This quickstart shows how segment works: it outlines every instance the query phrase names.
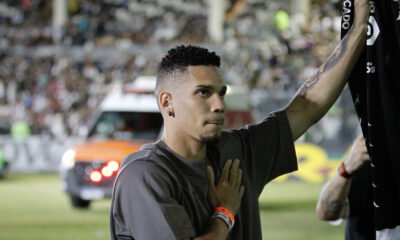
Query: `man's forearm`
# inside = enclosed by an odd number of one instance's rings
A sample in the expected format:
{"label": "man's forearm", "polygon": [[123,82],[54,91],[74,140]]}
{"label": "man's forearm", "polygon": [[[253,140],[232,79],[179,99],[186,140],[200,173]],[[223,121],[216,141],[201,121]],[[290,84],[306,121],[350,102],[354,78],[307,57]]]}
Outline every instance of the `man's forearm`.
{"label": "man's forearm", "polygon": [[354,28],[354,25],[342,40],[331,56],[326,61],[306,83],[302,86],[297,94],[297,96],[315,105],[321,111],[316,113],[314,118],[319,120],[329,109],[338,97],[347,81],[364,47],[366,38],[365,31],[359,28]]}
{"label": "man's forearm", "polygon": [[288,116],[294,139],[296,139],[304,133],[310,126],[318,121],[329,109],[338,97],[345,85],[347,80],[351,73],[364,47],[366,38],[366,26],[353,26],[346,36],[342,39],[340,43],[333,53],[316,72],[307,82],[305,82],[291,102],[285,110]]}
{"label": "man's forearm", "polygon": [[342,177],[337,175],[329,181],[323,188],[321,192],[317,206],[317,213],[318,217],[322,220],[336,220],[344,216],[345,211],[346,207],[346,198],[347,198],[351,183],[351,180]]}

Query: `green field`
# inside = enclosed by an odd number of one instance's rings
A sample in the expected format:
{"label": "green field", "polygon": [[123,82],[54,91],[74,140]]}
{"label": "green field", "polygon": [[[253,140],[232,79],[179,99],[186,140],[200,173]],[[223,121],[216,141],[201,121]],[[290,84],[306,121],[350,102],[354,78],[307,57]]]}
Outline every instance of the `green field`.
{"label": "green field", "polygon": [[[109,208],[110,200],[95,201],[89,210],[79,210],[71,208],[68,197],[59,189],[60,181],[57,174],[31,175],[10,174],[4,179],[0,179],[0,240],[43,240],[52,239],[56,240],[101,239],[109,239],[108,225],[109,221]],[[334,227],[317,219],[315,212],[315,205],[322,185],[317,185],[298,182],[287,182],[283,183],[269,183],[260,199],[262,225],[264,239],[279,240],[290,240],[299,239],[303,240],[322,239],[327,240],[332,239],[343,239],[344,226]]]}

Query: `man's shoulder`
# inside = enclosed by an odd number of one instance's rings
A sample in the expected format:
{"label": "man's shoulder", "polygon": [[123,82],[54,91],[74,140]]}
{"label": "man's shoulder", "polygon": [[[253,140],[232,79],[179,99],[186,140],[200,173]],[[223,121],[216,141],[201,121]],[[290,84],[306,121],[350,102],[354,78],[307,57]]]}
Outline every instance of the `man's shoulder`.
{"label": "man's shoulder", "polygon": [[157,155],[155,154],[156,150],[156,143],[151,144],[146,144],[142,146],[140,150],[135,152],[131,153],[125,157],[121,164],[121,167],[119,175],[126,171],[131,172],[138,174],[146,172],[152,172],[161,170],[159,163]]}
{"label": "man's shoulder", "polygon": [[[120,191],[124,188],[131,189],[128,191],[137,190],[145,188],[150,188],[165,189],[162,191],[171,192],[175,191],[174,184],[176,180],[167,166],[165,165],[157,154],[156,146],[144,146],[139,151],[129,154],[124,160],[118,173],[115,185],[117,189],[116,191]],[[154,143],[149,145],[155,145]]]}
{"label": "man's shoulder", "polygon": [[136,161],[145,161],[151,157],[152,157],[153,154],[156,148],[156,144],[154,143],[150,144],[146,144],[141,147],[140,150],[131,153],[124,158],[121,164],[121,168],[126,166]]}

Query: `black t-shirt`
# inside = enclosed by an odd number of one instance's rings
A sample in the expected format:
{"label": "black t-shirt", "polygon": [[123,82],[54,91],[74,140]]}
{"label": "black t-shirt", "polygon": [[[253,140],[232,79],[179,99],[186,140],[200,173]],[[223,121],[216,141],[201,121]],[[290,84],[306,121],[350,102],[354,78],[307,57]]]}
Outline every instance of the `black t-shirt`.
{"label": "black t-shirt", "polygon": [[210,205],[207,198],[208,186],[206,171],[207,164],[213,165],[216,182],[219,178],[221,170],[226,160],[240,158],[240,166],[243,171],[243,182],[245,189],[240,208],[235,217],[235,225],[227,239],[262,239],[258,200],[265,184],[274,178],[297,169],[297,164],[293,141],[289,124],[285,112],[281,111],[272,114],[259,124],[250,125],[243,129],[222,132],[220,142],[214,146],[207,146],[207,152],[206,159],[201,162],[193,162],[184,159],[172,151],[166,144],[161,141],[143,146],[140,151],[130,154],[123,162],[114,186],[112,201],[110,229],[112,239],[179,239],[201,235],[206,229],[214,209]]}

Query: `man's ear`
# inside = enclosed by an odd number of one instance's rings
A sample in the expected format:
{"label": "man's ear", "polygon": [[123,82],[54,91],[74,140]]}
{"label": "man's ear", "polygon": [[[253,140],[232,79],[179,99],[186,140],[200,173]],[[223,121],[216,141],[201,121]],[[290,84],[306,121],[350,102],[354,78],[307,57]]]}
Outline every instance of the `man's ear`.
{"label": "man's ear", "polygon": [[172,95],[171,93],[166,91],[162,91],[159,95],[159,99],[160,108],[163,113],[167,113],[167,115],[169,111],[173,111],[172,102]]}

